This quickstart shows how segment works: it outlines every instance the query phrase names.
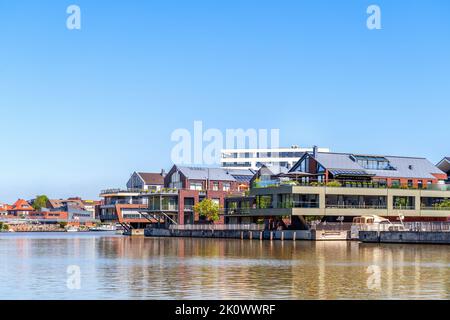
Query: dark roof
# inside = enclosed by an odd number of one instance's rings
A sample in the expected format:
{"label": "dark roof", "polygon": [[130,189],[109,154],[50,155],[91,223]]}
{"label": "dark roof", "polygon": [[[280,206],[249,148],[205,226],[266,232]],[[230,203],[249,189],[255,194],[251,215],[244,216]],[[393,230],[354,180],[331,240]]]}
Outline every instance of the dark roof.
{"label": "dark roof", "polygon": [[250,182],[253,177],[255,173],[253,170],[249,169],[225,169],[227,173],[231,175],[237,182],[242,183],[250,183]]}
{"label": "dark roof", "polygon": [[[363,155],[347,153],[324,153],[320,152],[316,154],[315,159],[324,167],[329,170],[349,170],[365,172],[366,175],[395,178],[415,178],[434,179],[433,174],[443,174],[443,172],[429,161],[425,158],[413,157],[387,156],[373,155]],[[357,157],[364,157],[381,158],[386,159],[391,167],[391,170],[381,170],[367,169],[363,167],[356,161],[351,159]],[[295,171],[302,158],[291,170],[291,172]],[[308,154],[312,157],[312,153]]]}
{"label": "dark roof", "polygon": [[366,171],[362,170],[345,170],[333,169],[328,172],[332,173],[335,176],[373,176],[376,174],[370,174]]}
{"label": "dark roof", "polygon": [[159,173],[150,173],[138,172],[137,174],[143,179],[145,184],[148,185],[164,185],[164,177]]}
{"label": "dark roof", "polygon": [[235,181],[235,178],[224,169],[220,168],[216,168],[194,167],[189,167],[177,166],[177,169],[186,177],[191,180],[205,180],[228,181]]}

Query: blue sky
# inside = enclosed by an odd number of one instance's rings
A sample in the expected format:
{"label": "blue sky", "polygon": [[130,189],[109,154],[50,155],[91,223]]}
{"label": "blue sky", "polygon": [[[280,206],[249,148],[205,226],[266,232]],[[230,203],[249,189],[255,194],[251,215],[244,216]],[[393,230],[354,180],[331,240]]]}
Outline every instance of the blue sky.
{"label": "blue sky", "polygon": [[[123,186],[133,170],[152,171],[170,167],[171,133],[178,128],[192,129],[194,120],[201,120],[206,128],[281,129],[281,145],[324,146],[336,151],[417,156],[424,156],[435,162],[450,154],[448,120],[450,116],[450,5],[449,1],[398,1],[274,0],[110,1],[0,0],[0,169],[0,202],[11,202],[20,197],[27,199],[41,193],[57,198],[77,195],[95,199],[102,188]],[[368,30],[366,8],[372,4],[380,5],[382,15],[382,30]],[[66,8],[72,4],[80,5],[82,30],[66,29]]]}

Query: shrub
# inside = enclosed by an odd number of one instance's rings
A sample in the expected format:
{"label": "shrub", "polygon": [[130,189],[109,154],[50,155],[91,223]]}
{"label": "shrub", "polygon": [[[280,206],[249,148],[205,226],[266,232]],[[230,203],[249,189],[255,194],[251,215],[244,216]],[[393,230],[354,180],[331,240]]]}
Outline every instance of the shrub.
{"label": "shrub", "polygon": [[340,182],[336,181],[331,181],[327,183],[326,186],[329,187],[342,187],[342,184]]}

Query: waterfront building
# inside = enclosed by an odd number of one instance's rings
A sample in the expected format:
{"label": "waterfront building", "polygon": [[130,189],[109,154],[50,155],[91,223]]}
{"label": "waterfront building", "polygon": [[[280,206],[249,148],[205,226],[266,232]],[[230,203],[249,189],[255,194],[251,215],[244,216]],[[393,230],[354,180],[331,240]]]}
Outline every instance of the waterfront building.
{"label": "waterfront building", "polygon": [[299,177],[304,182],[309,182],[313,181],[326,183],[333,180],[342,182],[351,181],[374,182],[384,186],[411,187],[422,188],[430,184],[444,184],[447,177],[445,173],[425,158],[377,155],[367,155],[347,153],[322,153],[315,147],[311,153],[305,153],[289,172],[291,176]]}
{"label": "waterfront building", "polygon": [[13,205],[8,207],[7,212],[8,210],[8,215],[19,217],[25,217],[34,212],[35,211],[33,207],[26,201],[22,199],[18,199]]}
{"label": "waterfront building", "polygon": [[436,166],[447,175],[446,183],[449,184],[450,184],[450,157],[446,157],[442,159]]}
{"label": "waterfront building", "polygon": [[152,173],[138,172],[134,172],[127,183],[127,188],[130,189],[145,190],[143,191],[160,190],[164,185],[164,179],[165,173],[163,169],[160,173]]}
{"label": "waterfront building", "polygon": [[[222,168],[233,169],[249,169],[257,171],[264,165],[271,167],[284,167],[289,169],[302,157],[305,152],[311,152],[313,148],[302,148],[297,146],[293,146],[289,148],[241,149],[225,149],[221,151],[221,158],[220,160]],[[329,152],[329,148],[319,148],[319,152]]]}
{"label": "waterfront building", "polygon": [[[249,189],[249,183],[255,173],[251,170],[236,169],[235,170],[219,168],[189,167],[174,165],[165,178],[165,187],[159,191],[146,194],[148,201],[148,213],[153,216],[162,218],[166,223],[187,224],[199,223],[204,222],[203,217],[199,217],[193,210],[194,205],[205,199],[210,199],[215,202],[222,208],[225,206],[225,198],[231,194],[242,194]],[[224,222],[223,217],[219,223]]]}
{"label": "waterfront building", "polygon": [[275,181],[254,184],[247,197],[228,197],[225,206],[225,223],[251,223],[272,220],[287,222],[295,228],[305,228],[307,217],[317,217],[325,221],[346,221],[351,222],[354,217],[365,215],[375,215],[394,220],[404,219],[406,221],[446,221],[450,216],[450,186],[445,184],[446,174],[424,158],[377,155],[364,155],[345,153],[321,153],[316,149],[301,158],[288,173],[280,173]]}
{"label": "waterfront building", "polygon": [[149,224],[158,222],[141,211],[147,209],[147,199],[140,191],[136,190],[107,189],[102,191],[100,195],[103,199],[101,204],[98,206],[99,218],[102,222],[109,223],[120,223],[126,230],[137,229],[143,229]]}

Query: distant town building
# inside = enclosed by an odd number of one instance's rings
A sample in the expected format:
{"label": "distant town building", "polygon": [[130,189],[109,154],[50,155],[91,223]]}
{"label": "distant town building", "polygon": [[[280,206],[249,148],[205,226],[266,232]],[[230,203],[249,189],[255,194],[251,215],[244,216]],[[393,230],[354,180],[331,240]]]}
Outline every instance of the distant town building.
{"label": "distant town building", "polygon": [[[47,203],[47,210],[40,210],[44,212],[46,211],[55,212],[63,212],[67,214],[68,221],[75,220],[82,222],[90,221],[95,219],[95,205],[98,203],[94,201],[85,201],[78,197],[63,199],[49,199]],[[87,203],[87,206],[84,204]]]}
{"label": "distant town building", "polygon": [[27,216],[34,212],[35,211],[33,207],[26,201],[22,199],[18,199],[12,206],[9,206],[7,210],[9,215],[20,217],[21,216]]}
{"label": "distant town building", "polygon": [[[289,169],[302,157],[305,152],[312,152],[313,148],[302,148],[297,146],[293,146],[290,148],[285,148],[253,149],[225,149],[221,151],[221,168],[238,169],[251,169],[256,171],[264,165],[271,167],[284,167]],[[329,148],[319,148],[319,152],[329,152]]]}
{"label": "distant town building", "polygon": [[163,169],[160,173],[134,172],[127,183],[127,189],[148,190],[160,190],[164,185],[164,178],[165,174]]}
{"label": "distant town building", "polygon": [[0,216],[4,216],[8,215],[8,207],[10,207],[6,204],[0,203]]}

